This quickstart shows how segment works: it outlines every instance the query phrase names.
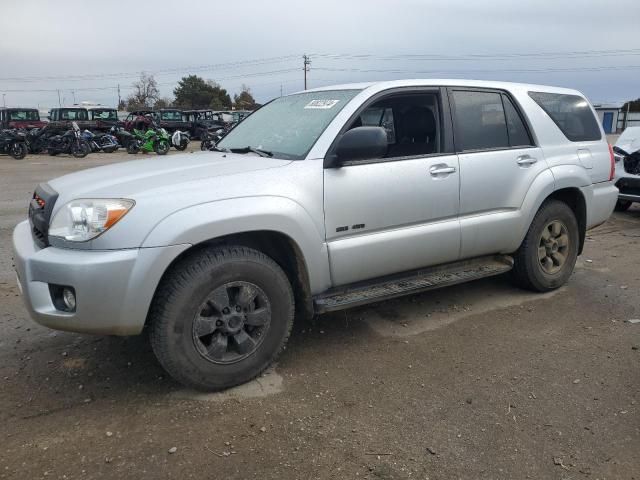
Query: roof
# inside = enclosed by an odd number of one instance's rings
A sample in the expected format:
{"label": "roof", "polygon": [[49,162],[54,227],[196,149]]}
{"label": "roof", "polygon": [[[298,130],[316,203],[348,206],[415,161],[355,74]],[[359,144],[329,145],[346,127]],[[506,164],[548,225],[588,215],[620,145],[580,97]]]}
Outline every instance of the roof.
{"label": "roof", "polygon": [[0,110],[13,111],[13,110],[26,111],[38,111],[38,109],[37,108],[27,107],[0,107]]}
{"label": "roof", "polygon": [[498,81],[478,80],[456,79],[405,79],[388,81],[344,84],[327,86],[296,92],[301,93],[318,91],[339,90],[347,90],[351,89],[360,90],[371,89],[376,91],[380,91],[392,88],[409,87],[446,86],[489,88],[508,90],[529,90],[553,93],[575,94],[580,93],[575,90],[559,87],[531,84]]}

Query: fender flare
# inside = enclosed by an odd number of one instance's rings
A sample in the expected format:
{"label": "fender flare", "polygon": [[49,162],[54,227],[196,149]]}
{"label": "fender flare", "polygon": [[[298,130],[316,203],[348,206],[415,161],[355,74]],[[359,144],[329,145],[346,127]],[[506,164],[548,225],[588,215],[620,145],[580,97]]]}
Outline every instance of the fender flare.
{"label": "fender flare", "polygon": [[187,244],[195,245],[229,235],[257,231],[273,231],[285,235],[295,243],[302,254],[309,276],[309,288],[312,294],[326,290],[330,285],[328,253],[324,239],[324,233],[320,231],[307,211],[298,203],[288,198],[275,196],[256,196],[220,200],[191,206],[173,213],[161,220],[149,233],[142,242],[142,248],[148,247]]}

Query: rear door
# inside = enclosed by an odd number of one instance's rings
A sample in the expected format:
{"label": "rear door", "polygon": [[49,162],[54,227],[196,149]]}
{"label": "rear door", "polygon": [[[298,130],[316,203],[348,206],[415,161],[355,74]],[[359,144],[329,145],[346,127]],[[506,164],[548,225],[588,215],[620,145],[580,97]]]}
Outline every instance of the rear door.
{"label": "rear door", "polygon": [[461,257],[466,258],[501,252],[513,243],[512,235],[520,226],[521,208],[529,188],[538,175],[548,168],[541,149],[535,145],[524,117],[514,99],[504,91],[482,89],[450,88],[449,94],[453,115],[455,142],[460,164],[460,201]]}

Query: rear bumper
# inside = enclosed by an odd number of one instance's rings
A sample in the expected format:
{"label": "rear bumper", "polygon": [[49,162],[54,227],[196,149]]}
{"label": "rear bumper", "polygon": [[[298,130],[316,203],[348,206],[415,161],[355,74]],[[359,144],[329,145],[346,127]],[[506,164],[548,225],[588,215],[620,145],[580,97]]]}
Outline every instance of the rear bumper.
{"label": "rear bumper", "polygon": [[586,201],[587,210],[586,229],[593,228],[603,223],[609,218],[612,213],[619,195],[618,189],[611,180],[611,182],[603,182],[597,183],[581,188],[583,194]]}
{"label": "rear bumper", "polygon": [[[14,261],[19,283],[27,309],[36,322],[53,329],[87,333],[118,335],[132,335],[140,333],[146,320],[148,310],[156,288],[165,270],[176,257],[190,245],[181,245],[165,247],[97,251],[64,249],[52,247],[41,249],[33,241],[28,222],[21,222],[13,232]],[[54,304],[49,284],[74,287],[76,294],[76,311],[72,313],[59,310]]]}

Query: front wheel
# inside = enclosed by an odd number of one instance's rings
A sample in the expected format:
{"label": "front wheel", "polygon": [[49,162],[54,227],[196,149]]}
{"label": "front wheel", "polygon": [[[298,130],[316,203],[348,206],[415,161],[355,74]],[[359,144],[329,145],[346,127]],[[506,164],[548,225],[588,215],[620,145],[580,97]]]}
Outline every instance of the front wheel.
{"label": "front wheel", "polygon": [[614,210],[617,211],[624,212],[622,211],[627,211],[631,206],[633,202],[626,200],[618,200],[616,203]]}
{"label": "front wheel", "polygon": [[258,251],[243,247],[221,247],[203,251],[179,261],[164,278],[155,295],[150,312],[150,338],[153,349],[159,361],[168,373],[181,383],[200,390],[213,391],[227,388],[249,381],[264,371],[284,348],[292,326],[294,313],[294,300],[291,286],[283,270],[270,258]]}
{"label": "front wheel", "polygon": [[165,140],[159,140],[161,141],[156,142],[154,146],[154,151],[159,155],[166,155],[170,148],[169,142]]}
{"label": "front wheel", "polygon": [[132,154],[137,154],[140,150],[138,142],[135,140],[131,140],[127,145],[126,149],[127,153]]}
{"label": "front wheel", "polygon": [[90,153],[91,149],[90,145],[87,142],[81,141],[77,142],[74,142],[71,147],[71,155],[76,158],[84,158]]}
{"label": "front wheel", "polygon": [[527,289],[542,292],[556,289],[565,284],[573,271],[577,258],[579,246],[579,227],[574,213],[566,203],[555,200],[549,200],[542,205],[533,220],[522,244],[514,257],[515,262],[513,273],[516,283]]}
{"label": "front wheel", "polygon": [[188,144],[188,141],[186,140],[182,140],[180,143],[180,144],[173,146],[179,151],[183,151],[187,148]]}
{"label": "front wheel", "polygon": [[10,153],[10,154],[15,160],[20,160],[24,159],[27,154],[27,147],[24,143],[16,142],[11,146]]}

